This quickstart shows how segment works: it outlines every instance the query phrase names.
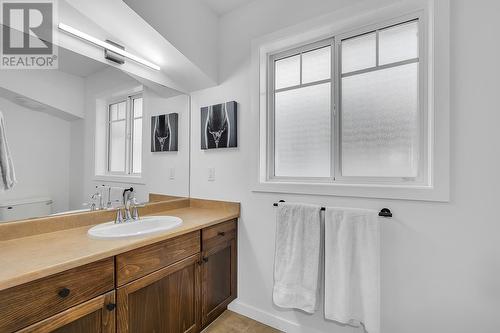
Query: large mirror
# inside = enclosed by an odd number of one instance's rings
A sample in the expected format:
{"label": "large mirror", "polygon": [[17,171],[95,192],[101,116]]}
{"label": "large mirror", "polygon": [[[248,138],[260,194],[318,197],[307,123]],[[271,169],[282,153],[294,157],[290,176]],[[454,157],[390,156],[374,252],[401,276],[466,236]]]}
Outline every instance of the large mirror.
{"label": "large mirror", "polygon": [[139,202],[148,202],[151,193],[167,195],[165,198],[189,195],[189,96],[172,94],[171,90],[147,84],[143,81],[103,62],[99,62],[59,47],[59,69],[17,70],[2,70],[0,77],[0,110],[3,116],[3,126],[0,130],[0,144],[2,180],[0,198],[0,222],[113,207],[121,204],[123,188],[133,187]]}

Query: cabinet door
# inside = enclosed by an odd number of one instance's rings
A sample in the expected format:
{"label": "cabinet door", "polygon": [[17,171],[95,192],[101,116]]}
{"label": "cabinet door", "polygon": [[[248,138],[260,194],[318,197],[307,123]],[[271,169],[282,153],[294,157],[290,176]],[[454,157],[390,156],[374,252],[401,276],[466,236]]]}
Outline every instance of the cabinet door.
{"label": "cabinet door", "polygon": [[202,275],[202,325],[206,326],[219,316],[226,309],[228,304],[236,298],[237,287],[236,284],[237,266],[236,239],[234,238],[224,242],[219,243],[203,252]]}
{"label": "cabinet door", "polygon": [[115,292],[113,291],[101,296],[100,296],[55,315],[18,331],[18,333],[109,333],[115,333]]}
{"label": "cabinet door", "polygon": [[199,310],[200,290],[200,255],[196,254],[125,285],[117,289],[117,302],[118,306],[117,321],[117,332],[124,333],[189,333],[200,332],[200,314]]}

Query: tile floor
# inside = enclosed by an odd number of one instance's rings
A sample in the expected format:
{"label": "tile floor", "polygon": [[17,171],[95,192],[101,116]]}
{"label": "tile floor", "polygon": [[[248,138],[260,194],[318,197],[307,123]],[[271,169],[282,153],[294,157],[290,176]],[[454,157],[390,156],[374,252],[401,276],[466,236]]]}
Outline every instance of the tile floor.
{"label": "tile floor", "polygon": [[216,320],[201,333],[280,333],[280,331],[241,315],[228,310],[227,310]]}

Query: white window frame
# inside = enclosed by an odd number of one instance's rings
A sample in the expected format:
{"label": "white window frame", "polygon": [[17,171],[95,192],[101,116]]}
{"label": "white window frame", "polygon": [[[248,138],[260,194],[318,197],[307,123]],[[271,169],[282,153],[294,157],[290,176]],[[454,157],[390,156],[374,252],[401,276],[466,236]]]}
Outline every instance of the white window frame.
{"label": "white window frame", "polygon": [[[260,116],[253,119],[255,127],[260,129],[259,138],[255,143],[256,163],[253,169],[254,179],[253,191],[257,192],[375,198],[434,201],[446,202],[450,200],[450,82],[450,45],[449,41],[450,25],[450,0],[417,0],[417,1],[400,3],[382,8],[370,5],[353,16],[346,16],[335,12],[253,40],[252,45],[251,79],[252,85],[251,104]],[[269,55],[281,52],[291,48],[337,36],[337,38],[350,34],[358,34],[362,29],[373,30],[374,26],[389,26],[391,22],[402,22],[410,20],[419,16],[420,34],[426,34],[420,45],[420,58],[426,57],[424,66],[426,83],[425,92],[427,115],[426,126],[427,166],[424,171],[428,174],[426,184],[404,182],[396,183],[345,182],[340,180],[334,183],[268,178],[268,166],[268,85]]]}
{"label": "white window frame", "polygon": [[[336,70],[335,81],[335,99],[337,107],[335,129],[336,138],[335,143],[335,155],[337,160],[335,172],[335,182],[351,184],[383,184],[417,186],[426,186],[430,185],[428,163],[429,165],[428,146],[428,118],[429,110],[427,106],[427,93],[428,89],[427,72],[427,56],[425,51],[425,47],[427,38],[423,15],[422,11],[418,13],[372,25],[351,32],[338,35],[335,39]],[[418,83],[419,87],[418,104],[419,126],[419,149],[418,176],[414,178],[400,177],[363,177],[343,176],[341,170],[342,163],[341,138],[341,133],[342,101],[341,97],[342,87],[342,78],[346,74],[342,74],[341,53],[341,45],[343,40],[366,34],[376,32],[377,46],[377,53],[376,66],[374,67],[348,73],[350,75],[369,72],[387,68],[392,68],[415,62],[419,64],[418,71]],[[416,21],[418,21],[418,29],[419,33],[418,48],[419,54],[417,58],[410,59],[380,66],[378,56],[379,31],[395,26]]]}
{"label": "white window frame", "polygon": [[[267,98],[268,102],[268,122],[267,135],[268,139],[267,154],[268,165],[267,170],[267,179],[277,181],[323,182],[330,182],[335,179],[332,177],[296,177],[274,176],[275,166],[275,94],[278,92],[327,83],[329,82],[333,88],[334,84],[334,70],[333,65],[335,44],[333,37],[328,39],[306,44],[295,48],[277,53],[270,54],[268,58],[268,85],[269,89]],[[302,59],[300,69],[300,84],[280,89],[275,89],[275,62],[293,56],[322,48],[327,46],[331,47],[332,64],[330,78],[310,83],[302,84]],[[334,94],[332,90],[330,107],[333,115],[334,102]],[[333,150],[331,153],[331,173],[333,176]],[[332,114],[331,121],[331,128],[333,132],[334,120]],[[331,137],[331,146],[333,143],[333,134]]]}
{"label": "white window frame", "polygon": [[[420,12],[414,15],[364,27],[317,42],[309,43],[284,51],[268,54],[268,98],[268,130],[267,128],[268,142],[267,148],[268,156],[267,180],[279,182],[291,182],[334,183],[355,184],[426,185],[428,177],[427,171],[427,126],[426,89],[427,85],[426,78],[425,52],[421,52],[417,58],[402,61],[380,66],[378,56],[379,31],[410,22],[418,22],[419,30],[419,50],[424,47],[426,38],[422,23],[422,16]],[[354,75],[404,65],[411,63],[419,63],[418,81],[419,85],[419,101],[418,110],[420,131],[418,177],[414,178],[398,177],[355,177],[342,175],[341,126],[342,107],[341,103],[342,79],[345,75]],[[277,92],[321,84],[327,82],[331,83],[330,110],[331,127],[330,177],[288,177],[275,175],[275,96]],[[331,46],[331,78],[311,83],[298,85],[279,89],[275,89],[275,63],[279,60],[298,55],[327,46]],[[372,33],[376,34],[377,45],[376,66],[343,74],[341,70],[341,49],[342,41]],[[299,72],[302,78],[302,65]]]}
{"label": "white window frame", "polygon": [[[143,109],[141,117],[134,117],[133,112],[133,104],[135,99],[142,98],[144,104],[143,93],[137,93],[135,94],[128,94],[120,97],[116,97],[107,101],[106,106],[106,175],[109,176],[141,177],[141,173],[133,173],[133,145],[134,119],[142,118],[144,123],[144,107]],[[111,105],[122,102],[126,102],[125,131],[125,168],[124,172],[111,171],[110,168],[111,148],[110,135],[111,123],[114,122],[110,120],[110,109]]]}

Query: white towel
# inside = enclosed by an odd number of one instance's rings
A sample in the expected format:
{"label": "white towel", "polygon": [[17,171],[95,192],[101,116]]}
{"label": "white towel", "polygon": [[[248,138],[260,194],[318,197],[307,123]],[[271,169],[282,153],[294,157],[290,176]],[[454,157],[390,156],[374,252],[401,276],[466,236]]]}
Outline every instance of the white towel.
{"label": "white towel", "polygon": [[276,243],[274,269],[274,277],[273,300],[277,306],[285,308],[295,308],[310,313],[315,313],[317,302],[320,253],[320,206],[288,203],[280,203],[277,212]]}
{"label": "white towel", "polygon": [[349,325],[358,326],[362,325],[368,333],[380,333],[380,235],[379,222],[375,211],[355,209],[327,208],[325,214],[325,318]]}
{"label": "white towel", "polygon": [[5,120],[2,112],[0,112],[0,190],[3,191],[12,189],[17,182],[14,170],[14,166],[8,145],[5,128]]}

